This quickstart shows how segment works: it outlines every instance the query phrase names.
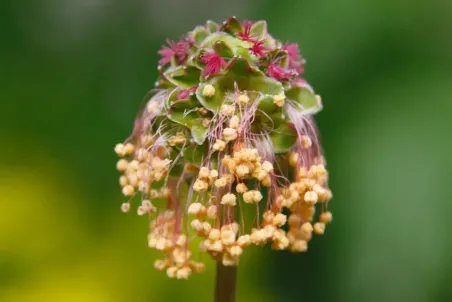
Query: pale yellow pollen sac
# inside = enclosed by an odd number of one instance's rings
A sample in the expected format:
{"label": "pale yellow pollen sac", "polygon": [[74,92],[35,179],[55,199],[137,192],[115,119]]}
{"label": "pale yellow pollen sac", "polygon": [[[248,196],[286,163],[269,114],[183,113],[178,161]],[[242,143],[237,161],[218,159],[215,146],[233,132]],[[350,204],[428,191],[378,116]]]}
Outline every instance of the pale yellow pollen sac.
{"label": "pale yellow pollen sac", "polygon": [[291,251],[294,252],[303,252],[307,251],[308,247],[307,241],[303,240],[297,240],[292,244],[291,249]]}
{"label": "pale yellow pollen sac", "polygon": [[322,105],[322,99],[320,95],[316,95],[315,97],[316,97],[317,106],[321,107]]}
{"label": "pale yellow pollen sac", "polygon": [[221,237],[221,233],[219,229],[212,229],[209,234],[208,239],[212,240],[213,241],[219,240]]}
{"label": "pale yellow pollen sac", "polygon": [[236,206],[236,197],[235,195],[231,193],[227,193],[222,197],[221,204],[229,206]]}
{"label": "pale yellow pollen sac", "polygon": [[195,231],[199,232],[203,230],[203,226],[200,220],[196,219],[195,219],[191,221],[191,226]]}
{"label": "pale yellow pollen sac", "polygon": [[208,187],[208,183],[202,180],[198,179],[197,179],[194,184],[193,187],[194,190],[198,192],[203,192],[207,191]]}
{"label": "pale yellow pollen sac", "polygon": [[239,258],[237,257],[235,257],[229,254],[223,254],[222,263],[225,266],[237,266],[239,261]]}
{"label": "pale yellow pollen sac", "polygon": [[275,95],[273,98],[273,103],[279,107],[282,107],[283,106],[285,102],[285,98],[286,98],[284,94],[279,94],[281,95]]}
{"label": "pale yellow pollen sac", "polygon": [[121,211],[124,213],[126,213],[130,211],[130,204],[127,202],[125,202],[121,204]]}
{"label": "pale yellow pollen sac", "polygon": [[298,163],[299,155],[297,153],[293,152],[289,152],[288,158],[289,164],[290,166],[295,167],[296,167],[297,163]]}
{"label": "pale yellow pollen sac", "polygon": [[227,184],[227,179],[223,177],[220,178],[215,181],[215,186],[219,188],[222,188],[226,186]]}
{"label": "pale yellow pollen sac", "polygon": [[317,222],[316,224],[315,222],[313,229],[315,234],[319,235],[323,235],[325,231],[325,227],[326,227],[325,223],[321,222]]}
{"label": "pale yellow pollen sac", "polygon": [[202,107],[198,110],[201,115],[207,115],[209,111],[205,108],[203,107]]}
{"label": "pale yellow pollen sac", "polygon": [[187,241],[187,236],[183,234],[179,235],[179,236],[176,241],[176,245],[177,245],[182,247],[186,245]]}
{"label": "pale yellow pollen sac", "polygon": [[245,93],[247,92],[240,94],[238,98],[238,102],[241,104],[247,104],[250,100],[247,94]]}
{"label": "pale yellow pollen sac", "polygon": [[268,173],[272,172],[274,168],[273,169],[273,164],[268,161],[264,161],[262,164],[261,168],[266,172]]}
{"label": "pale yellow pollen sac", "polygon": [[205,206],[200,203],[191,203],[188,209],[188,213],[192,215],[196,215],[201,214],[206,211]]}
{"label": "pale yellow pollen sac", "polygon": [[319,218],[320,222],[327,224],[332,222],[333,216],[332,218],[332,213],[328,211],[326,212],[324,212],[320,214]]}
{"label": "pale yellow pollen sac", "polygon": [[135,188],[131,185],[127,185],[123,187],[122,190],[123,195],[128,196],[133,196],[135,191]]}
{"label": "pale yellow pollen sac", "polygon": [[301,227],[301,231],[307,234],[309,234],[313,232],[313,227],[311,223],[310,222],[307,222],[303,223]]}
{"label": "pale yellow pollen sac", "polygon": [[304,194],[304,201],[309,204],[313,204],[317,203],[318,199],[318,196],[316,192],[314,191],[309,191]]}
{"label": "pale yellow pollen sac", "polygon": [[311,147],[312,145],[312,141],[310,137],[306,135],[302,135],[304,136],[301,136],[301,143],[304,149],[307,149]]}
{"label": "pale yellow pollen sac", "polygon": [[154,262],[154,266],[157,270],[162,271],[166,269],[167,269],[167,262],[163,260],[159,259]]}
{"label": "pale yellow pollen sac", "polygon": [[240,118],[236,115],[235,115],[231,117],[229,121],[229,127],[234,129],[238,129],[240,124]]}
{"label": "pale yellow pollen sac", "polygon": [[173,266],[170,267],[166,269],[168,270],[166,271],[169,278],[176,278],[177,271],[177,267]]}
{"label": "pale yellow pollen sac", "polygon": [[265,212],[264,211],[263,217],[264,223],[267,224],[272,224],[273,222],[274,216],[275,218],[275,213],[273,211],[269,210]]}
{"label": "pale yellow pollen sac", "polygon": [[132,155],[135,151],[135,146],[131,143],[127,143],[124,148],[125,154],[128,155]]}
{"label": "pale yellow pollen sac", "polygon": [[125,148],[124,144],[120,143],[115,146],[114,150],[117,155],[121,157],[125,156],[126,152],[125,154]]}
{"label": "pale yellow pollen sac", "polygon": [[215,90],[214,86],[210,85],[212,84],[208,84],[206,85],[205,85],[202,92],[203,96],[210,97],[214,96],[215,94]]}
{"label": "pale yellow pollen sac", "polygon": [[198,176],[200,178],[208,178],[210,173],[210,170],[206,167],[200,167],[199,173]]}
{"label": "pale yellow pollen sac", "polygon": [[300,227],[301,223],[301,217],[295,214],[291,214],[289,217],[288,222],[289,226],[293,228],[297,228]]}
{"label": "pale yellow pollen sac", "polygon": [[251,204],[255,204],[259,203],[260,199],[261,201],[263,197],[260,191],[255,190],[251,190],[243,194],[243,198],[245,203]]}
{"label": "pale yellow pollen sac", "polygon": [[223,131],[223,136],[226,141],[231,141],[236,139],[238,135],[237,132],[237,130],[232,128],[225,128]]}
{"label": "pale yellow pollen sac", "polygon": [[217,178],[219,174],[217,170],[213,169],[210,171],[209,177],[212,179],[216,179]]}
{"label": "pale yellow pollen sac", "polygon": [[278,213],[273,219],[273,225],[275,225],[279,227],[283,226],[286,222],[287,220],[287,216],[281,213]]}
{"label": "pale yellow pollen sac", "polygon": [[148,214],[148,209],[147,209],[143,206],[139,206],[137,210],[137,214],[140,216],[145,215],[147,212]]}
{"label": "pale yellow pollen sac", "polygon": [[176,135],[172,136],[168,139],[168,143],[170,146],[174,146],[178,145],[183,144],[186,142],[186,138],[183,133],[177,133]]}
{"label": "pale yellow pollen sac", "polygon": [[213,220],[217,219],[218,210],[216,205],[210,205],[207,209],[207,217]]}
{"label": "pale yellow pollen sac", "polygon": [[162,189],[161,192],[161,196],[164,198],[168,198],[170,197],[170,193],[171,193],[169,189],[166,187]]}
{"label": "pale yellow pollen sac", "polygon": [[221,240],[217,240],[215,241],[207,248],[211,251],[218,252],[222,252],[223,250],[223,245]]}
{"label": "pale yellow pollen sac", "polygon": [[211,232],[212,227],[210,223],[205,221],[205,222],[202,223],[202,234],[206,236]]}
{"label": "pale yellow pollen sac", "polygon": [[221,240],[224,245],[231,245],[235,243],[235,233],[231,230],[222,230],[221,233]]}
{"label": "pale yellow pollen sac", "polygon": [[234,114],[235,108],[233,105],[223,104],[220,108],[220,113],[227,116],[232,116]]}
{"label": "pale yellow pollen sac", "polygon": [[250,171],[248,166],[243,164],[240,164],[236,169],[236,174],[239,178],[243,178],[249,175]]}
{"label": "pale yellow pollen sac", "polygon": [[157,209],[156,208],[151,202],[151,201],[146,199],[142,201],[142,206],[147,213],[155,213]]}
{"label": "pale yellow pollen sac", "polygon": [[246,185],[247,184],[242,183],[238,183],[236,187],[236,190],[237,192],[242,194],[248,191],[248,189]]}
{"label": "pale yellow pollen sac", "polygon": [[241,246],[235,245],[236,246],[232,246],[229,250],[230,255],[231,253],[231,256],[240,256],[243,252],[243,250]]}
{"label": "pale yellow pollen sac", "polygon": [[157,113],[158,111],[158,102],[156,101],[152,101],[148,102],[148,103],[146,107],[148,113]]}
{"label": "pale yellow pollen sac", "polygon": [[126,176],[122,175],[124,176],[122,176],[119,178],[119,182],[121,186],[122,187],[126,186],[128,184],[128,180]]}
{"label": "pale yellow pollen sac", "polygon": [[213,149],[216,151],[223,151],[225,149],[226,145],[226,144],[223,140],[217,139],[213,145]]}
{"label": "pale yellow pollen sac", "polygon": [[202,125],[207,128],[208,126],[209,128],[209,126],[211,122],[212,121],[207,118],[203,118],[205,119],[202,119]]}
{"label": "pale yellow pollen sac", "polygon": [[125,159],[121,159],[117,162],[116,166],[117,170],[121,172],[123,172],[127,170],[129,164],[127,160]]}
{"label": "pale yellow pollen sac", "polygon": [[234,181],[234,176],[231,174],[225,174],[224,173],[223,178],[225,178],[228,183],[233,183]]}
{"label": "pale yellow pollen sac", "polygon": [[177,279],[189,279],[187,278],[191,275],[191,271],[190,267],[185,266],[177,271]]}
{"label": "pale yellow pollen sac", "polygon": [[237,243],[238,245],[242,247],[247,247],[251,242],[250,235],[243,235],[239,237],[238,236]]}

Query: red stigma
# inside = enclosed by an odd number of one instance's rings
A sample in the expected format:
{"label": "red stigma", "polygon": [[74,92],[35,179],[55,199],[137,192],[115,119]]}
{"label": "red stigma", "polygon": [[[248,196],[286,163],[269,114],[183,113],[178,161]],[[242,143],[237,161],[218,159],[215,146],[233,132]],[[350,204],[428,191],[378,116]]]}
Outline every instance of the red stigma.
{"label": "red stigma", "polygon": [[267,74],[271,77],[275,79],[280,81],[283,80],[289,80],[294,77],[298,75],[298,72],[295,70],[288,70],[274,64],[270,64],[267,69]]}
{"label": "red stigma", "polygon": [[250,42],[254,42],[254,41],[251,37],[251,30],[252,22],[250,21],[244,21],[243,24],[243,32],[237,33],[238,37],[244,41]]}
{"label": "red stigma", "polygon": [[181,39],[180,41],[176,42],[169,40],[167,42],[168,46],[165,46],[160,50],[158,52],[162,57],[159,63],[162,67],[167,64],[170,63],[172,58],[175,57],[178,65],[186,61],[188,54],[189,49],[193,46],[195,42],[192,38],[187,36]]}
{"label": "red stigma", "polygon": [[206,77],[216,74],[220,72],[222,67],[227,65],[227,64],[223,57],[214,52],[211,52],[203,54],[200,60],[201,62],[207,64],[202,72],[202,75]]}
{"label": "red stigma", "polygon": [[298,45],[296,43],[290,44],[285,43],[287,44],[280,48],[284,50],[288,53],[289,61],[289,68],[295,69],[298,73],[298,74],[302,74],[303,72],[303,63],[299,49]]}
{"label": "red stigma", "polygon": [[266,57],[266,54],[263,52],[269,50],[270,49],[264,46],[263,47],[264,41],[253,41],[253,46],[249,48],[249,51],[253,53],[255,55],[264,58]]}

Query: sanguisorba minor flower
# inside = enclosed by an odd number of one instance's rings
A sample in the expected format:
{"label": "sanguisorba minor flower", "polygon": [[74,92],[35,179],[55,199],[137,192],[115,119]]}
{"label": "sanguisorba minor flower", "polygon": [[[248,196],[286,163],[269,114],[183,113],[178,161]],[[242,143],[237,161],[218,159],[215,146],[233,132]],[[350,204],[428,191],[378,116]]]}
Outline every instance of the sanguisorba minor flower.
{"label": "sanguisorba minor flower", "polygon": [[144,107],[139,113],[131,136],[123,143],[116,145],[115,151],[121,159],[117,162],[122,192],[128,199],[121,207],[123,212],[129,212],[133,199],[140,198],[141,202],[137,207],[138,215],[150,216],[149,247],[163,252],[163,259],[155,261],[155,267],[173,278],[184,279],[204,268],[203,263],[194,261],[189,242],[201,237],[199,249],[226,266],[237,266],[241,255],[247,246],[270,244],[273,249],[305,252],[313,234],[322,235],[333,216],[326,208],[332,194],[328,187],[328,176],[313,116],[322,108],[321,99],[302,77],[304,61],[296,44],[283,44],[268,33],[266,21],[244,22],[231,18],[219,25],[209,20],[206,25],[197,27],[177,42],[170,41],[159,53],[162,57],[159,63],[160,76]]}

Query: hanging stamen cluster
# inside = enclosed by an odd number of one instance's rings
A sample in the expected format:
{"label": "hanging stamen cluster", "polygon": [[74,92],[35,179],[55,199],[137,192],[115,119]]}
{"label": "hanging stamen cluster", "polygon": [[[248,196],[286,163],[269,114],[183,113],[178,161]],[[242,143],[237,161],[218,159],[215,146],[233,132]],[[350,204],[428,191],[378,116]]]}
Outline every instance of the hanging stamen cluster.
{"label": "hanging stamen cluster", "polygon": [[[332,196],[328,186],[328,174],[312,115],[321,109],[321,100],[301,76],[304,63],[296,44],[284,45],[267,33],[266,23],[262,21],[242,23],[231,17],[221,27],[210,20],[205,26],[199,26],[178,42],[171,42],[161,52],[161,76],[143,110],[138,115],[132,135],[123,143],[116,146],[115,151],[120,158],[117,163],[123,195],[128,199],[121,206],[122,212],[128,212],[135,199],[139,199],[137,215],[147,215],[150,219],[148,242],[150,248],[160,251],[165,257],[155,262],[156,269],[166,272],[170,278],[187,279],[192,273],[204,270],[204,264],[193,259],[193,248],[197,248],[225,266],[236,266],[245,250],[250,245],[262,246],[268,244],[275,250],[306,251],[313,234],[322,235],[333,217],[327,205]],[[250,212],[254,218],[249,220]]]}

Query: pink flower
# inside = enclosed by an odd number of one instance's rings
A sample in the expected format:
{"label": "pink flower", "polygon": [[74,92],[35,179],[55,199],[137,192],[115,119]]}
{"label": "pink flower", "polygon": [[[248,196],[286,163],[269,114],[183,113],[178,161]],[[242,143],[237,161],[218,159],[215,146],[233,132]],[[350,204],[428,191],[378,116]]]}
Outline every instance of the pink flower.
{"label": "pink flower", "polygon": [[244,41],[250,42],[254,42],[250,35],[251,34],[251,30],[252,22],[250,21],[244,21],[243,23],[244,31],[237,34],[239,38],[240,38]]}
{"label": "pink flower", "polygon": [[249,48],[249,51],[253,53],[255,55],[264,58],[266,57],[266,54],[263,52],[269,50],[269,48],[264,46],[263,45],[264,41],[253,41],[253,46]]}
{"label": "pink flower", "polygon": [[177,94],[179,100],[188,100],[191,93],[194,93],[198,87],[198,85],[196,85],[188,89],[183,89],[178,92],[178,96]]}
{"label": "pink flower", "polygon": [[159,61],[159,65],[163,66],[171,62],[171,60],[174,56],[176,58],[176,62],[179,64],[184,63],[187,58],[189,49],[193,46],[195,42],[192,38],[187,36],[181,39],[180,41],[176,42],[169,40],[167,42],[168,46],[165,46],[157,52],[163,57]]}
{"label": "pink flower", "polygon": [[211,52],[203,54],[200,60],[201,62],[207,64],[202,72],[202,76],[209,77],[220,72],[222,67],[227,65],[227,64],[223,57],[214,52]]}
{"label": "pink flower", "polygon": [[295,69],[298,73],[298,74],[302,74],[303,72],[303,63],[299,49],[298,45],[296,43],[290,44],[285,43],[287,44],[282,47],[283,50],[287,51],[289,59],[289,68]]}
{"label": "pink flower", "polygon": [[298,72],[295,70],[288,70],[274,64],[270,64],[267,69],[267,74],[271,77],[280,81],[283,80],[289,80],[294,77],[298,75]]}

